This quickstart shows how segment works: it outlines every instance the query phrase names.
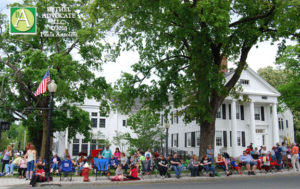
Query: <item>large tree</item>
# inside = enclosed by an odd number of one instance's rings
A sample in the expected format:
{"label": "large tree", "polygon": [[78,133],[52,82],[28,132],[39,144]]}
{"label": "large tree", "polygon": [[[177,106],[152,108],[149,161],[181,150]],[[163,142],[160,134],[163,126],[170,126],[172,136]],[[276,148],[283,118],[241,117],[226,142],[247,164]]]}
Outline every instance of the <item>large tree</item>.
{"label": "large tree", "polygon": [[[46,71],[49,70],[51,79],[54,79],[58,86],[58,90],[55,94],[55,109],[53,113],[53,131],[60,131],[69,126],[70,137],[75,136],[76,132],[82,133],[88,138],[90,127],[89,114],[69,104],[74,103],[83,102],[86,97],[93,97],[100,100],[110,87],[103,77],[95,77],[94,70],[99,71],[103,60],[102,51],[104,47],[101,42],[102,33],[100,27],[95,28],[90,21],[86,11],[89,1],[64,0],[49,1],[45,0],[25,0],[22,4],[14,3],[11,7],[36,7],[38,16],[37,23],[37,35],[30,36],[18,35],[13,36],[9,35],[7,19],[1,15],[0,20],[1,27],[0,34],[0,69],[5,74],[1,76],[2,89],[1,98],[1,111],[2,117],[10,121],[23,120],[24,126],[28,127],[30,137],[38,147],[40,153],[44,158],[46,140],[49,98],[49,92],[35,97],[34,94]],[[42,32],[47,32],[52,30],[49,26],[51,20],[42,17],[42,14],[47,13],[47,7],[60,7],[62,6],[69,7],[76,16],[74,19],[65,19],[65,25],[69,29],[59,32],[76,32],[78,37],[48,37],[40,34]],[[71,118],[67,118],[67,110],[70,111]]]}
{"label": "large tree", "polygon": [[[171,0],[167,1],[161,0],[132,0],[128,1],[118,0],[113,1],[99,0],[94,0],[90,9],[91,17],[98,23],[105,22],[109,29],[118,35],[119,42],[116,47],[116,51],[127,50],[133,50],[139,52],[140,60],[132,66],[134,74],[125,73],[116,88],[119,92],[117,96],[122,108],[131,107],[137,98],[142,99],[143,105],[157,111],[165,110],[165,115],[169,113],[170,107],[178,108],[186,123],[195,120],[200,127],[200,155],[205,154],[207,145],[214,143],[216,113],[220,105],[239,79],[241,72],[247,67],[247,58],[251,48],[259,42],[271,39],[275,41],[280,38],[299,37],[299,11],[299,0],[288,1],[274,0],[256,0],[252,1],[246,0]],[[224,72],[224,66],[221,61],[227,59],[237,64],[233,75],[226,83]]]}

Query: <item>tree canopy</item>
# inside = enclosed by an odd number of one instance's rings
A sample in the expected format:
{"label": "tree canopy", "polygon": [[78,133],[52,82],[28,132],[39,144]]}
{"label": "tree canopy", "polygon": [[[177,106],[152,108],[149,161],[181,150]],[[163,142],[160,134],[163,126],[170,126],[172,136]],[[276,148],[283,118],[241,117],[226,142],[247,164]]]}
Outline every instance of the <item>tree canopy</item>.
{"label": "tree canopy", "polygon": [[[123,109],[128,110],[135,103],[135,99],[141,99],[144,106],[156,111],[164,111],[167,118],[171,108],[178,108],[186,123],[195,120],[200,126],[200,155],[205,154],[207,145],[214,144],[215,120],[217,110],[238,80],[242,71],[247,65],[247,56],[252,47],[261,41],[271,40],[276,41],[282,38],[299,38],[299,1],[295,0],[289,1],[271,0],[265,1],[257,0],[253,1],[245,0],[234,1],[230,0],[174,0],[166,1],[146,0],[116,1],[95,0],[89,10],[91,17],[97,23],[106,23],[110,31],[114,31],[118,36],[119,40],[115,50],[118,52],[122,50],[133,50],[139,52],[140,60],[132,66],[134,74],[124,73],[122,78],[118,81],[116,89],[118,102]],[[233,75],[226,83],[225,76],[226,59],[237,64]]]}

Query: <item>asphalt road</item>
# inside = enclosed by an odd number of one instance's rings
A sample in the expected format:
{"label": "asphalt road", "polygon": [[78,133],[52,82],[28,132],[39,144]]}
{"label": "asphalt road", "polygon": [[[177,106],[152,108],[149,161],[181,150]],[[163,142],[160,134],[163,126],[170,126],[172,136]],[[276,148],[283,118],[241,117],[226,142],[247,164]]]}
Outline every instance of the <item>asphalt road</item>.
{"label": "asphalt road", "polygon": [[206,189],[218,189],[216,188],[225,189],[300,189],[300,175],[275,175],[271,177],[245,177],[220,179],[212,180],[193,181],[187,182],[186,181],[182,182],[178,181],[179,182],[161,183],[153,183],[149,184],[141,183],[131,184],[133,183],[127,184],[125,181],[119,184],[109,185],[86,186],[82,185],[83,186],[59,187],[52,186],[44,187],[40,188],[52,188],[81,189],[79,188],[94,189],[98,188],[105,189],[197,189],[201,188]]}

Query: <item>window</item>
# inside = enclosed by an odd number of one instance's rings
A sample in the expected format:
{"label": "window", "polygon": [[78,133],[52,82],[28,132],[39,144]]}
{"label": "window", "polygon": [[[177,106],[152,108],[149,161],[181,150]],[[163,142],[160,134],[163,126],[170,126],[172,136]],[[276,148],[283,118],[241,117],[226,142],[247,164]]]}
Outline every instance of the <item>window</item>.
{"label": "window", "polygon": [[236,119],[240,119],[240,107],[237,103],[236,106]]}
{"label": "window", "polygon": [[73,143],[72,154],[73,156],[77,156],[79,153],[79,139],[73,139]]}
{"label": "window", "polygon": [[231,120],[231,104],[228,104],[229,117],[229,120]]}
{"label": "window", "polygon": [[83,143],[81,147],[81,151],[84,152],[88,153],[88,145],[89,144]]}
{"label": "window", "polygon": [[97,118],[91,118],[92,126],[93,128],[97,128]]}
{"label": "window", "polygon": [[226,104],[222,104],[222,118],[225,119],[226,119]]}
{"label": "window", "polygon": [[216,113],[216,118],[221,118],[221,108],[222,107],[218,108],[217,115]]}
{"label": "window", "polygon": [[173,112],[171,112],[171,124],[173,124]]}
{"label": "window", "polygon": [[249,80],[241,79],[240,78],[240,83],[244,85],[249,85],[250,81]]}
{"label": "window", "polygon": [[[124,127],[127,126],[126,120],[123,120],[122,124]],[[105,124],[105,123],[104,122],[104,124]],[[105,127],[105,126],[104,125],[104,127]]]}
{"label": "window", "polygon": [[241,146],[241,137],[242,139],[241,135],[241,131],[237,131],[237,145],[240,146]]}
{"label": "window", "polygon": [[256,133],[264,133],[264,129],[256,129]]}
{"label": "window", "polygon": [[178,125],[179,121],[178,110],[177,112],[176,110],[175,121]]}
{"label": "window", "polygon": [[196,144],[198,148],[200,145],[200,132],[196,132],[195,136],[196,135],[195,139],[196,137]]}
{"label": "window", "polygon": [[278,118],[279,129],[282,130],[284,130],[284,127],[283,118]]}
{"label": "window", "polygon": [[286,120],[286,128],[288,128],[288,120]]}
{"label": "window", "polygon": [[267,100],[267,96],[262,96],[262,99]]}
{"label": "window", "polygon": [[260,117],[261,114],[260,107],[256,107],[254,108],[255,116],[255,120],[261,120],[261,115]]}
{"label": "window", "polygon": [[97,112],[93,112],[92,111],[91,116],[96,117],[97,117],[98,113]]}
{"label": "window", "polygon": [[106,124],[106,120],[104,119],[100,119],[100,126],[98,127],[103,128],[105,128]]}
{"label": "window", "polygon": [[178,147],[178,133],[174,133],[176,134],[172,134],[171,137],[171,142],[172,142],[171,146],[174,147]]}
{"label": "window", "polygon": [[222,131],[216,131],[215,136],[216,134],[216,146],[222,146],[223,145],[222,140],[223,142],[223,135]]}
{"label": "window", "polygon": [[163,116],[165,115],[161,114],[160,117],[161,124],[163,127],[164,120]]}

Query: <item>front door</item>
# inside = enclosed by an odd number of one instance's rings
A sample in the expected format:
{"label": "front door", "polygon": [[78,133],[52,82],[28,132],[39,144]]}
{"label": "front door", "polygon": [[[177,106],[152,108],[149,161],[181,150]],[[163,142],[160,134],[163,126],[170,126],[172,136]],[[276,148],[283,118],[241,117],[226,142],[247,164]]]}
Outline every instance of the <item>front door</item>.
{"label": "front door", "polygon": [[257,147],[261,147],[259,146],[265,145],[265,136],[264,129],[256,129],[256,134],[254,146]]}

